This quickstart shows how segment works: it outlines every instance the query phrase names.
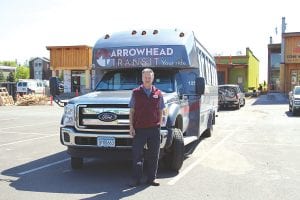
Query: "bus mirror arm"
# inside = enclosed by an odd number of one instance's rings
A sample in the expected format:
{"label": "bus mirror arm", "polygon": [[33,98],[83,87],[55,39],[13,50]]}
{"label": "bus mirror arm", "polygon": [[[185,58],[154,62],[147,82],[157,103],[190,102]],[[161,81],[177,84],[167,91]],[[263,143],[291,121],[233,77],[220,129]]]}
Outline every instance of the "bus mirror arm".
{"label": "bus mirror arm", "polygon": [[53,100],[58,106],[63,107],[67,105],[67,102],[62,101],[56,94],[54,97],[53,95]]}

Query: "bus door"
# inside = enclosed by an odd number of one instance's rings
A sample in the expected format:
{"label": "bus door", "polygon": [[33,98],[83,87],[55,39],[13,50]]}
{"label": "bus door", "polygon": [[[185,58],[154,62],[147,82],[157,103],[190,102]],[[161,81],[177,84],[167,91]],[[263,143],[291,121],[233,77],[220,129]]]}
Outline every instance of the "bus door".
{"label": "bus door", "polygon": [[189,70],[185,70],[187,71],[182,71],[180,72],[180,76],[182,83],[182,95],[183,93],[181,100],[181,110],[183,114],[183,127],[187,128],[182,130],[186,132],[186,136],[196,136],[198,137],[200,133],[200,108],[201,100],[199,96],[195,95],[195,80],[197,76],[196,72]]}

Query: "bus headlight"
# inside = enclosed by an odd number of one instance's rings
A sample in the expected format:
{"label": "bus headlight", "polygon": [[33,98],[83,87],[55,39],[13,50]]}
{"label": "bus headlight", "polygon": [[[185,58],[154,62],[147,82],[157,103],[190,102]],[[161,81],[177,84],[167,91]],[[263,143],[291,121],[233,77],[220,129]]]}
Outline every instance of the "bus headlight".
{"label": "bus headlight", "polygon": [[64,108],[63,124],[65,126],[74,126],[75,124],[75,108],[74,104],[67,104]]}

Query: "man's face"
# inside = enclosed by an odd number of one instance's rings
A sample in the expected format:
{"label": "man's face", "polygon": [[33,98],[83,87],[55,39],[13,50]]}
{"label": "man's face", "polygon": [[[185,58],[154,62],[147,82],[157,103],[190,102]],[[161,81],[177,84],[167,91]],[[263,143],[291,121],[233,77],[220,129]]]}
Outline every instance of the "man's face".
{"label": "man's face", "polygon": [[142,78],[143,84],[147,86],[152,85],[153,79],[154,79],[154,75],[152,73],[148,72],[144,72],[142,75]]}

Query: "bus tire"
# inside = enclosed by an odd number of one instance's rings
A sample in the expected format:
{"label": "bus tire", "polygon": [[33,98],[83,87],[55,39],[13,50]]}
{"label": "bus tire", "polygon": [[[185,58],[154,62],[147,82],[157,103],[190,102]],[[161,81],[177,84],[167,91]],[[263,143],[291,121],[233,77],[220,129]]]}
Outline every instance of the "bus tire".
{"label": "bus tire", "polygon": [[213,126],[209,127],[203,132],[202,137],[205,138],[211,137],[213,130]]}
{"label": "bus tire", "polygon": [[79,169],[83,168],[83,158],[77,157],[71,157],[71,165],[72,169]]}
{"label": "bus tire", "polygon": [[174,130],[173,128],[173,140],[172,144],[170,148],[170,152],[166,155],[165,163],[169,169],[178,172],[182,166],[184,159],[184,141],[182,133],[180,129],[175,128]]}

